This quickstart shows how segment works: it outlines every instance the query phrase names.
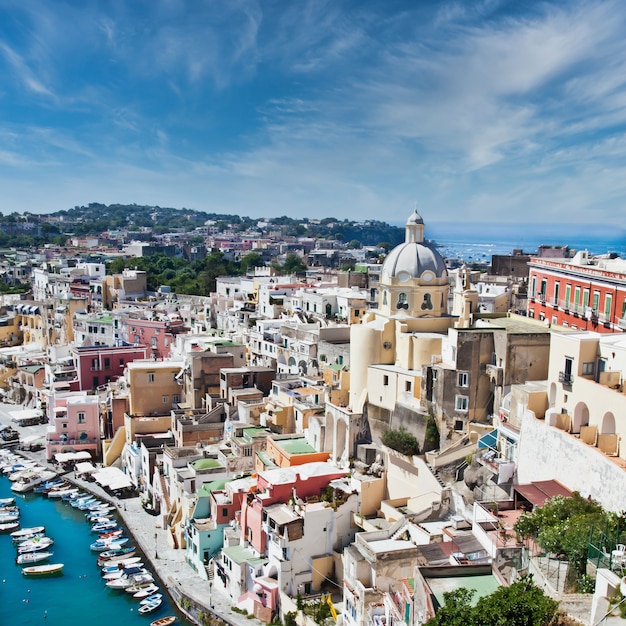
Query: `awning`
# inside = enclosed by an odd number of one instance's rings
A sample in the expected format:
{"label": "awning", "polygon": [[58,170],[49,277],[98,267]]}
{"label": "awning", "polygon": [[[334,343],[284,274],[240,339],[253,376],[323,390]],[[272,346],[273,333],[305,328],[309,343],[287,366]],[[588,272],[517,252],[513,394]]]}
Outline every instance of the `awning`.
{"label": "awning", "polygon": [[541,507],[548,500],[558,495],[566,497],[572,496],[572,492],[556,480],[549,480],[545,481],[540,481],[522,485],[518,485],[514,487],[515,494],[521,496],[529,502],[535,507]]}
{"label": "awning", "polygon": [[134,486],[124,472],[114,467],[107,467],[101,469],[94,473],[92,475],[97,483],[112,490],[121,489]]}
{"label": "awning", "polygon": [[79,474],[85,474],[92,473],[96,471],[96,467],[92,463],[88,462],[80,462],[75,464],[75,471]]}
{"label": "awning", "polygon": [[478,449],[484,449],[488,448],[491,449],[495,449],[496,447],[498,435],[498,430],[496,429],[480,437],[478,444]]}

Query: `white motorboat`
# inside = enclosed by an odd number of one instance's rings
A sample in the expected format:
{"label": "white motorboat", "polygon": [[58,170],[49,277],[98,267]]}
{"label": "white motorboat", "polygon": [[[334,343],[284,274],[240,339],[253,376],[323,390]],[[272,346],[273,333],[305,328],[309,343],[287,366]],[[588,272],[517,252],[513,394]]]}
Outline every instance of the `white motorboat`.
{"label": "white motorboat", "polygon": [[107,587],[115,589],[124,589],[133,585],[138,584],[142,582],[149,582],[153,581],[153,576],[149,573],[144,573],[131,576],[114,579],[107,582],[106,585]]}
{"label": "white motorboat", "polygon": [[21,476],[20,478],[11,485],[11,490],[20,493],[25,493],[33,490],[38,485],[47,481],[56,476],[55,472],[44,470],[39,472],[30,471]]}
{"label": "white motorboat", "polygon": [[18,551],[20,554],[30,552],[34,552],[46,549],[54,543],[53,539],[43,536],[45,537],[36,537],[30,540],[21,543],[18,548]]}
{"label": "white motorboat", "polygon": [[159,598],[149,603],[141,605],[137,612],[140,614],[147,614],[159,608],[162,603],[162,598]]}
{"label": "white motorboat", "polygon": [[16,563],[19,565],[28,565],[33,563],[40,562],[46,560],[52,556],[53,552],[43,551],[29,553],[19,554],[16,559]]}
{"label": "white motorboat", "polygon": [[39,534],[45,532],[45,526],[36,526],[34,527],[23,528],[14,532],[10,535],[13,541],[19,541],[25,538],[30,538]]}
{"label": "white motorboat", "polygon": [[148,585],[137,590],[132,593],[133,597],[137,599],[144,599],[151,596],[159,591],[159,589],[156,584],[152,583]]}
{"label": "white motorboat", "polygon": [[136,556],[137,557],[122,558],[118,560],[109,561],[110,565],[102,566],[102,572],[103,574],[135,565],[139,566],[143,566],[142,557]]}

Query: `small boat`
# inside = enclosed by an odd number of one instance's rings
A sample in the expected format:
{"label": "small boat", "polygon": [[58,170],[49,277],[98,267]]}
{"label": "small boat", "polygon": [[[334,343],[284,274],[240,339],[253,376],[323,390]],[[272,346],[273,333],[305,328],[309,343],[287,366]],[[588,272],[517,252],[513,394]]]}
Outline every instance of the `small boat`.
{"label": "small boat", "polygon": [[6,498],[0,498],[0,507],[15,505],[15,497],[8,497]]}
{"label": "small boat", "polygon": [[12,521],[10,522],[0,522],[0,532],[7,532],[12,531],[18,528],[19,528],[20,522],[18,521]]}
{"label": "small boat", "polygon": [[143,599],[142,602],[143,602],[148,598],[158,593],[159,589],[157,585],[152,582],[150,585],[136,591],[132,594],[134,598],[139,599]]}
{"label": "small boat", "polygon": [[117,549],[113,549],[105,551],[100,553],[98,557],[98,565],[111,559],[114,559],[120,557],[125,558],[133,556],[135,552],[135,547],[126,546],[126,547]]}
{"label": "small boat", "polygon": [[149,573],[143,566],[136,565],[134,566],[130,566],[126,568],[122,568],[109,572],[103,574],[103,578],[106,580],[112,580],[126,576],[128,577],[140,574]]}
{"label": "small boat", "polygon": [[135,584],[130,587],[126,588],[126,592],[130,594],[134,597],[141,598],[146,597],[150,595],[159,591],[159,589],[153,580],[149,582],[139,583]]}
{"label": "small boat", "polygon": [[18,509],[17,511],[12,511],[0,512],[0,523],[9,523],[18,521],[20,517],[20,513]]}
{"label": "small boat", "polygon": [[117,530],[119,527],[116,521],[112,520],[108,522],[102,522],[92,525],[91,530],[93,532],[99,533],[104,532],[108,532],[113,530]]}
{"label": "small boat", "polygon": [[162,599],[162,594],[160,593],[155,593],[141,600],[140,601],[140,605],[148,604],[156,600]]}
{"label": "small boat", "polygon": [[146,582],[153,582],[153,576],[149,573],[138,574],[130,576],[118,578],[111,580],[109,580],[106,584],[107,587],[115,589],[124,589],[133,585]]}
{"label": "small boat", "polygon": [[162,603],[162,598],[153,601],[149,603],[141,605],[138,610],[138,614],[147,614],[159,608]]}
{"label": "small boat", "polygon": [[41,533],[45,532],[45,526],[34,526],[36,527],[23,528],[19,530],[12,533],[11,534],[12,539],[18,541],[22,538],[30,538],[35,536]]}
{"label": "small boat", "polygon": [[150,626],[170,626],[176,621],[176,617],[174,616],[166,616],[153,621],[150,624]]}
{"label": "small boat", "polygon": [[46,560],[52,556],[53,552],[41,551],[19,554],[16,559],[16,563],[19,565],[25,565],[42,561]]}
{"label": "small boat", "polygon": [[132,566],[139,566],[143,565],[140,557],[131,557],[127,559],[122,559],[116,562],[112,562],[112,565],[107,565],[102,567],[102,574],[104,574],[121,569]]}
{"label": "small boat", "polygon": [[90,549],[97,552],[120,548],[129,541],[129,537],[117,537],[117,538],[101,540],[97,540],[90,545]]}
{"label": "small boat", "polygon": [[103,541],[109,539],[113,539],[119,537],[124,533],[123,529],[119,528],[117,529],[108,531],[101,533],[99,533],[98,540],[102,540]]}
{"label": "small boat", "polygon": [[26,576],[45,576],[57,574],[61,572],[65,564],[59,563],[53,564],[48,564],[26,567],[22,569],[22,574]]}

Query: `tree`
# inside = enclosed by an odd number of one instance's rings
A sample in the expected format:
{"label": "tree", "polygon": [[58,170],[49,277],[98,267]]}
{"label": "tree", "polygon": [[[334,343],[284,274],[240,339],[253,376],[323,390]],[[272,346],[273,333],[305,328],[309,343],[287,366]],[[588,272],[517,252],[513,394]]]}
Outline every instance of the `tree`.
{"label": "tree", "polygon": [[556,624],[560,618],[558,602],[548,597],[533,582],[531,577],[524,577],[507,587],[500,587],[493,593],[480,599],[472,606],[475,590],[461,589],[444,593],[445,603],[434,617],[427,622],[425,626],[546,626]]}
{"label": "tree", "polygon": [[556,496],[531,512],[524,514],[515,522],[514,531],[523,538],[533,538],[544,550],[568,559],[579,580],[586,574],[589,535],[592,528],[611,528],[610,535],[614,536],[620,529],[620,517],[605,511],[598,502],[584,498],[577,491],[570,497]]}
{"label": "tree", "polygon": [[286,273],[293,273],[304,272],[307,268],[303,261],[298,255],[293,253],[289,253],[286,257],[285,262],[282,269]]}

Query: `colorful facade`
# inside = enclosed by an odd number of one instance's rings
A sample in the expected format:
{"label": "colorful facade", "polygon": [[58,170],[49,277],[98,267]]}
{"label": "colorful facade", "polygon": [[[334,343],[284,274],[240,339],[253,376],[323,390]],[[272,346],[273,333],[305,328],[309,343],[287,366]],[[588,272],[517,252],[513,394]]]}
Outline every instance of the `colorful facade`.
{"label": "colorful facade", "polygon": [[618,331],[626,331],[626,262],[622,259],[591,258],[586,251],[581,251],[571,259],[533,258],[530,263],[528,310],[528,316],[554,324],[569,327],[575,330],[591,330],[602,333],[610,333]]}

